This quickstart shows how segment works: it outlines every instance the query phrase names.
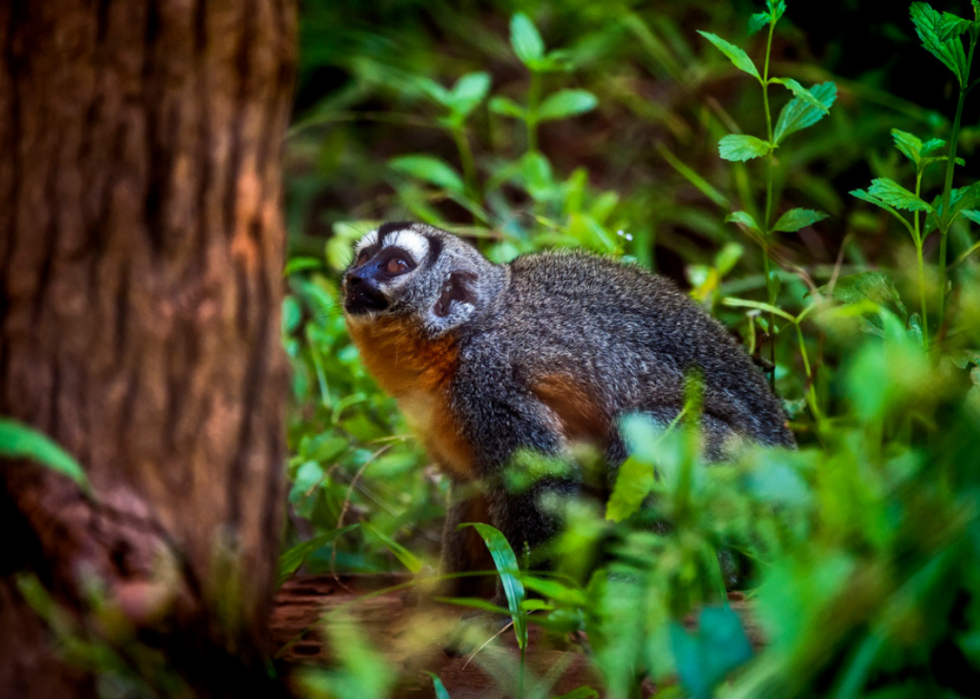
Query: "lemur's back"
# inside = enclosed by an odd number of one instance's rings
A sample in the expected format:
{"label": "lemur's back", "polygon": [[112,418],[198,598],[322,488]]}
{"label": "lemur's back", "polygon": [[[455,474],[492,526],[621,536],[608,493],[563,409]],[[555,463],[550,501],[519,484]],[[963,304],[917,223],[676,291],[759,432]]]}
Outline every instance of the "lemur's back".
{"label": "lemur's back", "polygon": [[[699,369],[704,385],[704,410],[706,419],[717,418],[741,433],[763,443],[789,445],[793,443],[778,402],[770,392],[763,376],[728,331],[664,278],[652,275],[638,267],[596,256],[577,253],[544,253],[519,258],[510,265],[510,279],[494,320],[482,335],[472,338],[473,350],[502,353],[536,392],[579,393],[576,408],[592,421],[599,410],[611,420],[624,413],[641,410],[669,420],[684,403],[684,379],[693,369]],[[576,386],[570,386],[559,377],[576,377]]]}

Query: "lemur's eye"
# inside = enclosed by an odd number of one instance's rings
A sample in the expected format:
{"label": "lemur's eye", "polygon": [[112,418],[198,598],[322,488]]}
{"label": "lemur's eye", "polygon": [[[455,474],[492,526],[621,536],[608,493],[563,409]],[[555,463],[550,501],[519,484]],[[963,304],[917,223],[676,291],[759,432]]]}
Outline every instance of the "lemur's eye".
{"label": "lemur's eye", "polygon": [[370,257],[369,253],[366,250],[361,252],[358,256],[356,261],[355,266],[358,267],[364,264]]}
{"label": "lemur's eye", "polygon": [[393,257],[385,264],[385,272],[392,276],[400,275],[410,270],[412,268],[405,259],[401,257]]}

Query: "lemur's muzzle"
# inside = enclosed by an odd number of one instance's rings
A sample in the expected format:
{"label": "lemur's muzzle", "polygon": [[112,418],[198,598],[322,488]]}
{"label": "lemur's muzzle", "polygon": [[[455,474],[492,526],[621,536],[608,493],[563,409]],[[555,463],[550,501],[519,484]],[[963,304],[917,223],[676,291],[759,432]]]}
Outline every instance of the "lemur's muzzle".
{"label": "lemur's muzzle", "polygon": [[380,290],[373,265],[367,265],[347,273],[345,281],[345,294],[344,307],[347,313],[354,315],[377,311],[385,310],[389,304],[388,300]]}

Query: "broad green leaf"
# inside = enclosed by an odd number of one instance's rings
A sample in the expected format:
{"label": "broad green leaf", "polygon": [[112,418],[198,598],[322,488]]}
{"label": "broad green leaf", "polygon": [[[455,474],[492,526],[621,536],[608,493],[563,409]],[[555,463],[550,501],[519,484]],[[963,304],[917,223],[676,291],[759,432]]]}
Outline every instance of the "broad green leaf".
{"label": "broad green leaf", "polygon": [[739,69],[761,80],[761,78],[755,65],[746,52],[742,49],[711,33],[698,30],[698,33],[707,39],[714,45]]}
{"label": "broad green leaf", "polygon": [[512,17],[510,26],[511,32],[511,43],[515,53],[522,62],[529,67],[544,56],[544,43],[536,27],[527,15],[523,13],[517,13]]}
{"label": "broad green leaf", "polygon": [[527,645],[527,633],[526,618],[520,608],[525,596],[525,592],[521,579],[521,575],[515,554],[507,540],[501,532],[488,524],[481,523],[461,524],[457,529],[467,526],[473,526],[483,539],[490,553],[499,574],[514,624],[516,637],[520,648],[524,649]]}
{"label": "broad green leaf", "polygon": [[795,208],[788,211],[780,217],[772,229],[781,232],[791,233],[817,222],[828,218],[828,214],[812,210],[799,208]]}
{"label": "broad green leaf", "polygon": [[935,138],[926,142],[922,145],[921,154],[924,157],[929,156],[934,152],[942,149],[946,147],[947,142],[943,139]]}
{"label": "broad green leaf", "polygon": [[961,211],[961,215],[965,218],[976,224],[980,224],[980,211],[972,209],[965,209]]}
{"label": "broad green leaf", "polygon": [[590,111],[596,107],[598,100],[592,93],[584,90],[561,90],[549,96],[540,106],[537,113],[537,120],[542,121],[560,119]]}
{"label": "broad green leaf", "polygon": [[962,43],[957,36],[944,40],[940,38],[943,22],[940,13],[924,2],[913,2],[910,7],[910,16],[924,48],[950,69],[956,76],[959,83],[963,88],[966,71],[966,58]]}
{"label": "broad green leaf", "polygon": [[770,23],[771,15],[768,13],[756,13],[751,15],[748,26],[748,33],[750,36],[755,34]]}
{"label": "broad green leaf", "polygon": [[435,185],[444,189],[457,193],[462,193],[464,189],[464,184],[461,178],[454,169],[443,161],[433,156],[423,155],[408,155],[398,157],[389,161],[390,166],[397,171]]}
{"label": "broad green leaf", "polygon": [[767,0],[767,7],[774,16],[777,23],[782,17],[786,10],[786,5],[785,0],[776,0],[776,3],[771,0]]}
{"label": "broad green leaf", "polygon": [[750,214],[744,211],[738,211],[732,213],[725,218],[725,222],[729,223],[733,222],[758,232],[762,232],[758,224]]}
{"label": "broad green leaf", "polygon": [[809,90],[805,88],[796,80],[789,78],[774,78],[770,81],[782,85],[791,91],[794,95],[808,105],[819,110],[825,114],[829,113],[829,106],[825,105],[812,94]]}
{"label": "broad green leaf", "polygon": [[892,207],[903,210],[933,212],[933,207],[894,181],[887,178],[875,178],[868,190],[869,194]]}
{"label": "broad green leaf", "polygon": [[424,77],[416,78],[416,83],[420,89],[424,92],[434,101],[445,106],[449,106],[450,100],[450,92],[440,84],[434,80]]}
{"label": "broad green leaf", "polygon": [[496,113],[506,116],[522,120],[527,120],[527,114],[526,110],[508,98],[501,96],[496,96],[490,100],[489,105],[490,110]]}
{"label": "broad green leaf", "polygon": [[654,469],[652,465],[631,456],[619,467],[615,485],[607,503],[606,519],[617,523],[628,518],[638,511],[644,500],[653,488],[655,481]]}
{"label": "broad green leaf", "polygon": [[416,574],[422,569],[423,565],[422,561],[400,544],[371,526],[365,524],[364,528],[380,540],[385,546],[411,573]]}
{"label": "broad green leaf", "polygon": [[438,676],[432,672],[426,671],[426,674],[432,679],[434,691],[437,699],[450,699],[450,696],[444,685]]}
{"label": "broad green leaf", "polygon": [[892,128],[891,132],[896,148],[918,166],[920,165],[923,146],[922,141],[914,135],[896,128]]}
{"label": "broad green leaf", "polygon": [[744,254],[744,249],[742,245],[732,242],[725,245],[716,255],[714,261],[714,265],[719,276],[724,277],[727,273],[731,271]]}
{"label": "broad green leaf", "polygon": [[461,116],[466,116],[484,99],[488,92],[491,84],[491,76],[485,72],[465,74],[457,82],[449,96],[449,105],[454,112]]}
{"label": "broad green leaf", "polygon": [[959,35],[969,30],[972,26],[973,22],[959,17],[949,12],[943,12],[937,27],[937,33],[940,40],[944,42],[950,39],[959,37]]}
{"label": "broad green leaf", "polygon": [[670,642],[681,683],[694,699],[709,699],[714,695],[713,688],[731,672],[750,660],[753,654],[752,647],[738,616],[728,605],[720,607],[706,607],[701,611],[697,633],[689,633],[680,622],[672,622],[669,630]]}
{"label": "broad green leaf", "polygon": [[770,150],[771,146],[768,142],[753,136],[742,134],[731,134],[722,138],[719,143],[719,154],[721,158],[730,161],[746,161],[766,155]]}
{"label": "broad green leaf", "polygon": [[957,217],[964,209],[972,209],[980,205],[980,181],[967,187],[952,190],[950,198],[951,221]]}
{"label": "broad green leaf", "polygon": [[786,136],[815,124],[824,116],[836,100],[837,90],[835,83],[830,81],[812,86],[809,90],[810,94],[824,109],[817,108],[810,100],[795,97],[781,110],[775,130],[774,137],[776,144],[780,143]]}
{"label": "broad green leaf", "polygon": [[22,459],[34,461],[70,478],[87,491],[89,486],[87,478],[81,466],[75,459],[52,440],[41,432],[18,421],[8,418],[0,418],[0,456],[9,459]]}

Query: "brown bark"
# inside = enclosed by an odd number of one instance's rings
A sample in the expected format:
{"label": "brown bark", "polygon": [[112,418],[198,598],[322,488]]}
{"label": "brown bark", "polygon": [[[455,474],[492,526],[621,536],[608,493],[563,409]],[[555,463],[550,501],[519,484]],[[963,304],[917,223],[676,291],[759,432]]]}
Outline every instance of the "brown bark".
{"label": "brown bark", "polygon": [[107,599],[137,625],[199,644],[201,631],[230,657],[252,657],[267,610],[281,529],[284,362],[278,349],[283,233],[279,214],[280,158],[293,81],[295,14],[292,0],[10,0],[0,3],[0,412],[41,429],[79,459],[92,481],[94,497],[86,497],[70,481],[33,464],[0,463],[0,519],[5,531],[0,560],[0,696],[72,696],[85,693],[89,680],[50,651],[50,630],[25,604],[12,576],[31,571],[64,604],[84,609],[82,587],[93,575],[104,582]]}

